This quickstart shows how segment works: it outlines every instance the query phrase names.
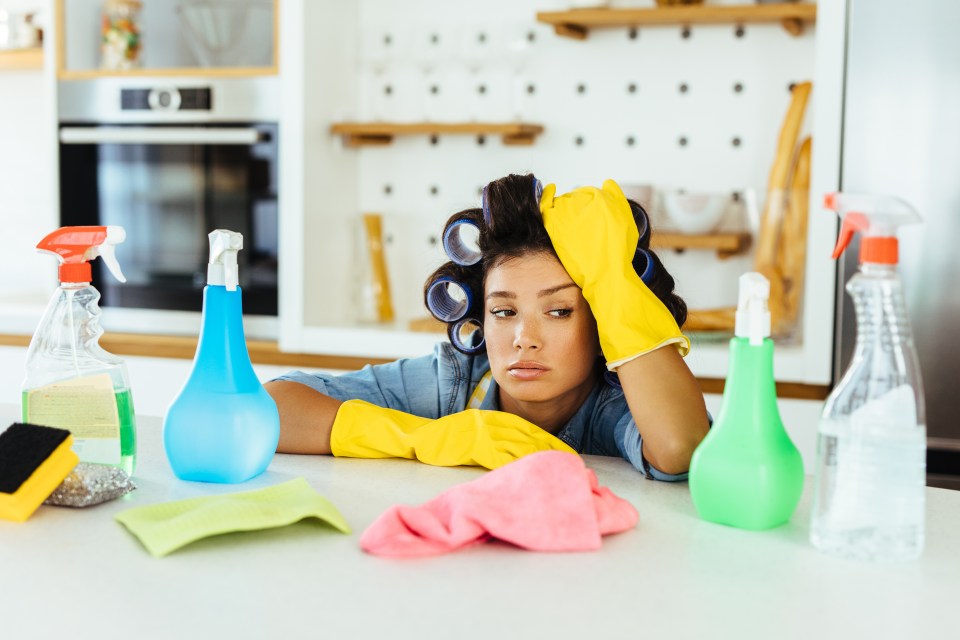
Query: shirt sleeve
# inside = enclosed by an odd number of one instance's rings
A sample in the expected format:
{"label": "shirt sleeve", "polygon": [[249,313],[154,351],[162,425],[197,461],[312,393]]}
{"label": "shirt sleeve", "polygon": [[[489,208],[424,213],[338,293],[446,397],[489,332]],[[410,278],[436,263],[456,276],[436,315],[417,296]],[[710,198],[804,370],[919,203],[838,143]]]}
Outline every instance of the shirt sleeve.
{"label": "shirt sleeve", "polygon": [[666,473],[656,468],[646,460],[642,453],[642,437],[631,414],[627,412],[618,422],[615,430],[616,442],[622,456],[649,479],[674,482],[683,481],[688,478],[688,473],[674,474]]}
{"label": "shirt sleeve", "polygon": [[486,360],[458,353],[449,343],[438,343],[431,355],[409,359],[402,359],[382,365],[367,365],[361,370],[343,374],[291,372],[275,379],[300,383],[326,395],[342,401],[360,399],[382,407],[394,409],[430,419],[435,419],[462,410],[466,403],[467,394],[480,378]]}
{"label": "shirt sleeve", "polygon": [[432,419],[440,417],[440,401],[438,368],[435,356],[431,355],[412,359],[403,359],[380,365],[368,365],[360,370],[342,374],[293,372],[281,376],[275,380],[297,382],[335,399],[343,401],[358,399],[377,405]]}

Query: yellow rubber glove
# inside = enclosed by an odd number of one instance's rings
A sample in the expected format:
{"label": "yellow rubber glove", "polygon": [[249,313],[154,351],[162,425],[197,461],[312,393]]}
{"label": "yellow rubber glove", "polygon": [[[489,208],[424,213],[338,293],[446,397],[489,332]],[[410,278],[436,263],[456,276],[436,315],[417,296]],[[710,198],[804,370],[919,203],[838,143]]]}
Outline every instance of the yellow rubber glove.
{"label": "yellow rubber glove", "polygon": [[596,319],[602,350],[610,371],[639,356],[669,344],[675,344],[684,357],[689,350],[690,342],[681,332],[671,313],[640,279],[632,265],[639,238],[639,233],[627,199],[614,181],[606,180],[602,188],[582,187],[564,195],[555,197],[556,186],[551,184],[544,188],[540,205],[545,226],[562,264],[570,276],[581,289]]}
{"label": "yellow rubber glove", "polygon": [[556,450],[577,453],[558,438],[522,418],[506,412],[470,409],[434,420],[374,405],[361,400],[349,400],[340,406],[332,427],[330,440],[331,452],[337,457],[417,459],[425,463],[438,466],[481,466],[492,470],[531,453],[547,450]]}

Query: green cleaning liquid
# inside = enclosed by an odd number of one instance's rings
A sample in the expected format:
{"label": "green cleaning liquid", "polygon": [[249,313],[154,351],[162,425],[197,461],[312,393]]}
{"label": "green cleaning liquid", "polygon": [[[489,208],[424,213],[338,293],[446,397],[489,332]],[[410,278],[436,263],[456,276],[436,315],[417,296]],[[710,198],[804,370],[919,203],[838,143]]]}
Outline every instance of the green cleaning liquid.
{"label": "green cleaning liquid", "polygon": [[[120,459],[117,465],[129,475],[133,475],[136,465],[136,422],[131,389],[124,389],[115,392],[115,399],[119,421]],[[82,425],[76,424],[45,424],[58,420],[40,420],[36,422],[50,426],[55,426],[67,429],[74,433],[76,439],[84,439],[84,429]],[[31,422],[31,415],[29,403],[30,391],[23,391],[22,396],[22,415],[25,422]],[[104,461],[91,458],[90,462],[102,462]],[[84,459],[83,454],[80,459]]]}

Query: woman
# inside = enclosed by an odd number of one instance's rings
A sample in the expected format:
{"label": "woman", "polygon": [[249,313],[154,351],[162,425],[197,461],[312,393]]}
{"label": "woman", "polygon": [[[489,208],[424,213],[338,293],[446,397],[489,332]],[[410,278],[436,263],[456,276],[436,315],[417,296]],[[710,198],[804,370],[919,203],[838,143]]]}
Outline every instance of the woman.
{"label": "woman", "polygon": [[[601,189],[586,187],[555,198],[553,184],[542,190],[533,175],[512,175],[490,183],[484,190],[483,207],[454,214],[444,231],[445,247],[459,225],[476,226],[480,252],[474,257],[457,254],[429,278],[424,292],[430,310],[450,324],[451,343],[438,344],[432,356],[398,361],[339,376],[295,372],[265,385],[276,401],[281,419],[280,453],[326,453],[356,457],[414,457],[432,464],[477,464],[493,468],[534,450],[555,449],[624,457],[649,478],[668,480],[684,479],[693,451],[708,431],[708,417],[698,384],[682,359],[690,345],[679,329],[687,314],[683,301],[671,292],[675,282],[649,248],[649,226],[643,208],[627,200],[614,182],[608,180]],[[468,298],[443,300],[439,295],[451,282],[463,288]],[[478,329],[464,338],[464,326]]]}

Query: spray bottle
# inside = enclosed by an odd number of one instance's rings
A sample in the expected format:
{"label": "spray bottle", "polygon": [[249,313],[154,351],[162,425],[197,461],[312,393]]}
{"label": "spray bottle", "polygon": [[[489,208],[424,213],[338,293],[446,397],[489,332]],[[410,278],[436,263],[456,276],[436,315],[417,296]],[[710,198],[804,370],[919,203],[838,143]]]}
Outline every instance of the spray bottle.
{"label": "spray bottle", "polygon": [[918,557],[923,549],[926,433],[923,387],[900,278],[897,272],[898,252],[897,228],[921,220],[915,209],[897,198],[836,193],[826,195],[825,206],[837,212],[843,220],[833,258],[840,257],[855,233],[862,233],[858,271],[845,285],[856,309],[857,335],[853,357],[849,367],[826,400],[819,429],[813,515],[810,535],[813,545],[826,553],[871,560],[898,560]]}
{"label": "spray bottle", "polygon": [[758,530],[772,528],[788,521],[796,508],[803,490],[804,474],[801,456],[785,430],[778,410],[773,369],[773,342],[770,338],[769,283],[760,273],[746,273],[739,278],[739,302],[736,314],[735,335],[730,342],[730,363],[720,412],[710,431],[694,453],[689,474],[689,487],[698,514],[705,520],[745,529]]}
{"label": "spray bottle", "polygon": [[166,455],[175,474],[185,480],[225,483],[239,483],[255,477],[266,469],[273,457],[279,440],[279,416],[277,407],[256,376],[247,351],[242,322],[242,292],[238,284],[237,252],[242,249],[243,235],[227,230],[215,230],[209,234],[210,250],[207,284],[203,292],[202,328],[192,370],[184,386],[169,408],[163,424],[163,438]]}
{"label": "spray bottle", "polygon": [[125,240],[125,230],[118,226],[80,226],[59,228],[38,242],[37,249],[57,256],[60,261],[59,274],[60,287],[52,297],[28,348],[25,379],[22,388],[22,415],[25,422],[68,429],[74,437],[74,450],[82,461],[119,466],[132,476],[136,455],[136,431],[133,402],[125,366],[121,359],[103,349],[98,342],[103,331],[100,325],[99,292],[91,285],[92,273],[90,262],[100,255],[111,273],[121,282],[126,282],[115,257],[114,246]]}

